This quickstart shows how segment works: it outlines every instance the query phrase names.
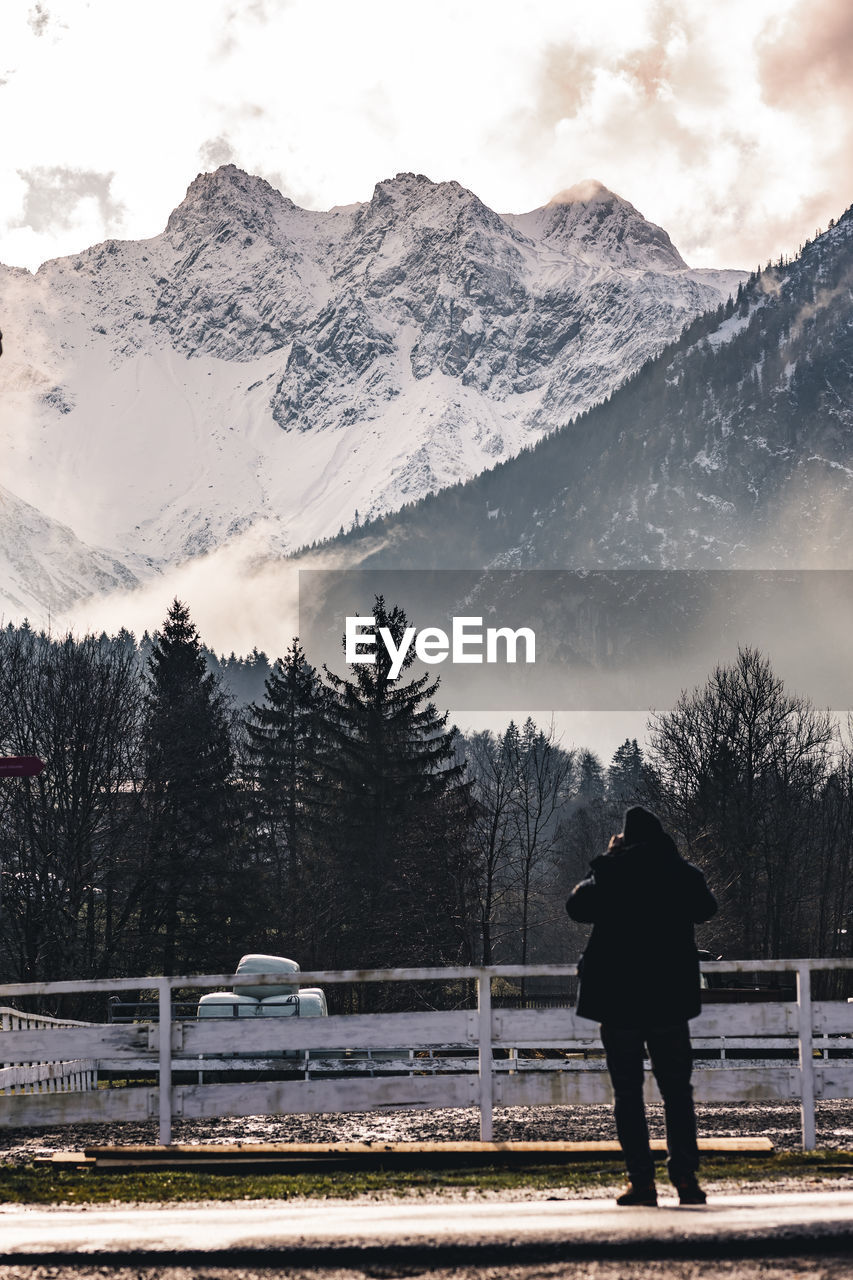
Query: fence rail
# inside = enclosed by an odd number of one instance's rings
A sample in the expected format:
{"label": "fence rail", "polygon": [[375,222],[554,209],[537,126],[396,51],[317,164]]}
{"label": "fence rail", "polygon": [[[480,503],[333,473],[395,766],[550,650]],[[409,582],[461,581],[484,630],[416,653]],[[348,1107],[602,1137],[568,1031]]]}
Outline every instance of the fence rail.
{"label": "fence rail", "polygon": [[[97,1062],[89,1059],[44,1061],[45,1055],[43,1051],[33,1061],[25,1065],[7,1062],[0,1069],[0,1090],[10,1094],[77,1091],[84,1092],[97,1088]],[[4,1033],[26,1031],[34,1029],[63,1029],[92,1026],[87,1023],[25,1012],[11,1007],[0,1007],[0,1029]],[[0,1058],[7,1041],[0,1038]]]}
{"label": "fence rail", "polygon": [[[161,1144],[170,1144],[173,1118],[478,1106],[482,1140],[491,1140],[494,1107],[602,1104],[612,1097],[595,1024],[578,1017],[572,1008],[514,1009],[492,1007],[492,980],[575,977],[575,965],[531,965],[482,968],[328,971],[299,974],[299,983],[312,986],[348,983],[466,981],[476,985],[476,1006],[469,1009],[342,1015],[325,1018],[207,1019],[191,1022],[174,1018],[173,992],[204,988],[277,985],[282,975],[208,975],[6,985],[0,988],[0,998],[156,989],[158,1019],[131,1023],[80,1023],[5,1008],[1,1017],[0,1115],[8,1125],[54,1125],[158,1118]],[[815,1100],[853,1097],[853,1006],[844,1000],[812,1001],[811,974],[829,970],[853,971],[853,960],[800,959],[787,961],[728,961],[703,963],[705,973],[795,974],[796,1000],[707,1006],[690,1026],[697,1055],[693,1086],[698,1100],[733,1102],[796,1100],[800,1105],[803,1148],[815,1147]],[[151,1074],[159,1084],[97,1089],[97,1070]],[[255,1070],[303,1078],[207,1081],[204,1075]],[[174,1073],[197,1073],[198,1084],[175,1083]],[[658,1097],[650,1074],[645,1089],[650,1100]],[[549,1056],[523,1056],[537,1050]]]}

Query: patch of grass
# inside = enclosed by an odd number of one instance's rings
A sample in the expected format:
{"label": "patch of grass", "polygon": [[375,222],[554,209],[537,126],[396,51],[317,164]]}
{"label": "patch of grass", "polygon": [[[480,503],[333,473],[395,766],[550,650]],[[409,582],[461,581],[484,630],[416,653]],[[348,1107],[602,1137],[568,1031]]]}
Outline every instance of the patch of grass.
{"label": "patch of grass", "polygon": [[799,1178],[805,1180],[853,1176],[853,1153],[834,1150],[821,1150],[807,1153],[799,1152],[786,1152],[763,1158],[709,1157],[702,1160],[701,1179],[707,1182],[726,1180],[747,1183]]}
{"label": "patch of grass", "polygon": [[[91,1169],[54,1169],[49,1166],[0,1167],[0,1203],[86,1203],[174,1202],[203,1200],[292,1199],[297,1197],[348,1198],[364,1194],[431,1194],[446,1189],[493,1191],[562,1190],[577,1193],[620,1184],[624,1179],[624,1167],[618,1160],[599,1163],[545,1164],[516,1169],[495,1167],[407,1171],[360,1171],[246,1174],[229,1174],[182,1171],[110,1173]],[[786,1153],[760,1159],[709,1159],[703,1162],[702,1179],[709,1184],[722,1179],[745,1184],[795,1178],[808,1182],[853,1175],[853,1153],[823,1151],[808,1154]]]}

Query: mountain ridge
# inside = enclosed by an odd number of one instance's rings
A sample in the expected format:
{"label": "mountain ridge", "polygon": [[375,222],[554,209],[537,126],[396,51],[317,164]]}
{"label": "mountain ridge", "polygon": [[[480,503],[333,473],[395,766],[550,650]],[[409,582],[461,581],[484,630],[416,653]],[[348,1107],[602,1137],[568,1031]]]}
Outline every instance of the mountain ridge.
{"label": "mountain ridge", "polygon": [[[534,239],[459,184],[408,173],[377,183],[370,201],[324,212],[301,209],[262,179],[227,165],[195,179],[161,234],[145,241],[110,241],[43,265],[36,274],[0,270],[0,311],[7,340],[0,376],[6,412],[3,430],[6,489],[94,549],[103,547],[133,575],[155,573],[219,546],[254,524],[267,530],[270,554],[278,554],[476,474],[604,398],[691,319],[733,292],[744,273],[693,271],[683,265],[667,236],[624,201],[597,187],[575,201],[571,236]],[[33,577],[30,604],[50,608],[55,577],[45,569],[45,591]]]}
{"label": "mountain ridge", "polygon": [[345,553],[354,565],[401,568],[716,568],[853,567],[853,207],[794,260],[753,274],[735,303],[696,319],[678,339],[631,376],[608,399],[521,453],[466,483],[456,485],[319,549]]}

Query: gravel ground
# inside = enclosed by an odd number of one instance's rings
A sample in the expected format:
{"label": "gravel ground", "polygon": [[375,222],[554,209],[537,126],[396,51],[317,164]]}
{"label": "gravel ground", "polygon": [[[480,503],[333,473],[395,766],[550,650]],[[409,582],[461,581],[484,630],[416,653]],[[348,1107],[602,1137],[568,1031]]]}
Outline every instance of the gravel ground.
{"label": "gravel ground", "polygon": [[[474,1140],[479,1136],[479,1115],[475,1109],[450,1109],[425,1112],[367,1113],[324,1115],[271,1116],[174,1121],[173,1140],[178,1143],[299,1142]],[[610,1106],[579,1107],[511,1108],[495,1111],[494,1132],[495,1140],[573,1140],[616,1139]],[[0,1157],[7,1163],[26,1164],[36,1156],[97,1145],[157,1144],[157,1125],[153,1121],[142,1124],[82,1125],[50,1129],[7,1130],[0,1134]],[[697,1107],[700,1136],[767,1136],[779,1152],[800,1148],[800,1116],[796,1103],[738,1105],[712,1104]],[[853,1099],[816,1104],[817,1141],[820,1148],[848,1150],[853,1146]],[[659,1105],[648,1107],[651,1136],[664,1137],[663,1108]]]}

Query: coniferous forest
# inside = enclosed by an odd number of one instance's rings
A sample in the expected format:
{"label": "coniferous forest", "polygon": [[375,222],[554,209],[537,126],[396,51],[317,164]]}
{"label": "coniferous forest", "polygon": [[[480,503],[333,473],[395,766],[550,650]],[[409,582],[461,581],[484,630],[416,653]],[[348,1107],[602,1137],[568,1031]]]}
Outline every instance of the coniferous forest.
{"label": "coniferous forest", "polygon": [[[0,981],[18,981],[192,972],[232,972],[240,955],[250,951],[289,954],[306,969],[576,960],[587,931],[566,920],[564,898],[620,825],[625,806],[640,801],[657,811],[687,857],[702,867],[720,900],[721,912],[700,934],[700,945],[731,959],[850,954],[853,931],[853,755],[848,730],[776,677],[769,656],[748,648],[649,724],[647,749],[627,740],[607,763],[531,720],[464,737],[450,724],[438,680],[404,671],[393,681],[379,649],[376,665],[316,671],[297,639],[271,665],[264,654],[218,661],[204,647],[186,605],[175,600],[160,630],[139,644],[131,634],[55,638],[24,625],[0,631],[0,755],[39,755],[47,766],[37,779],[7,779],[0,786]],[[398,640],[407,624],[404,608],[377,597],[375,615]],[[244,702],[253,681],[262,691]]]}

